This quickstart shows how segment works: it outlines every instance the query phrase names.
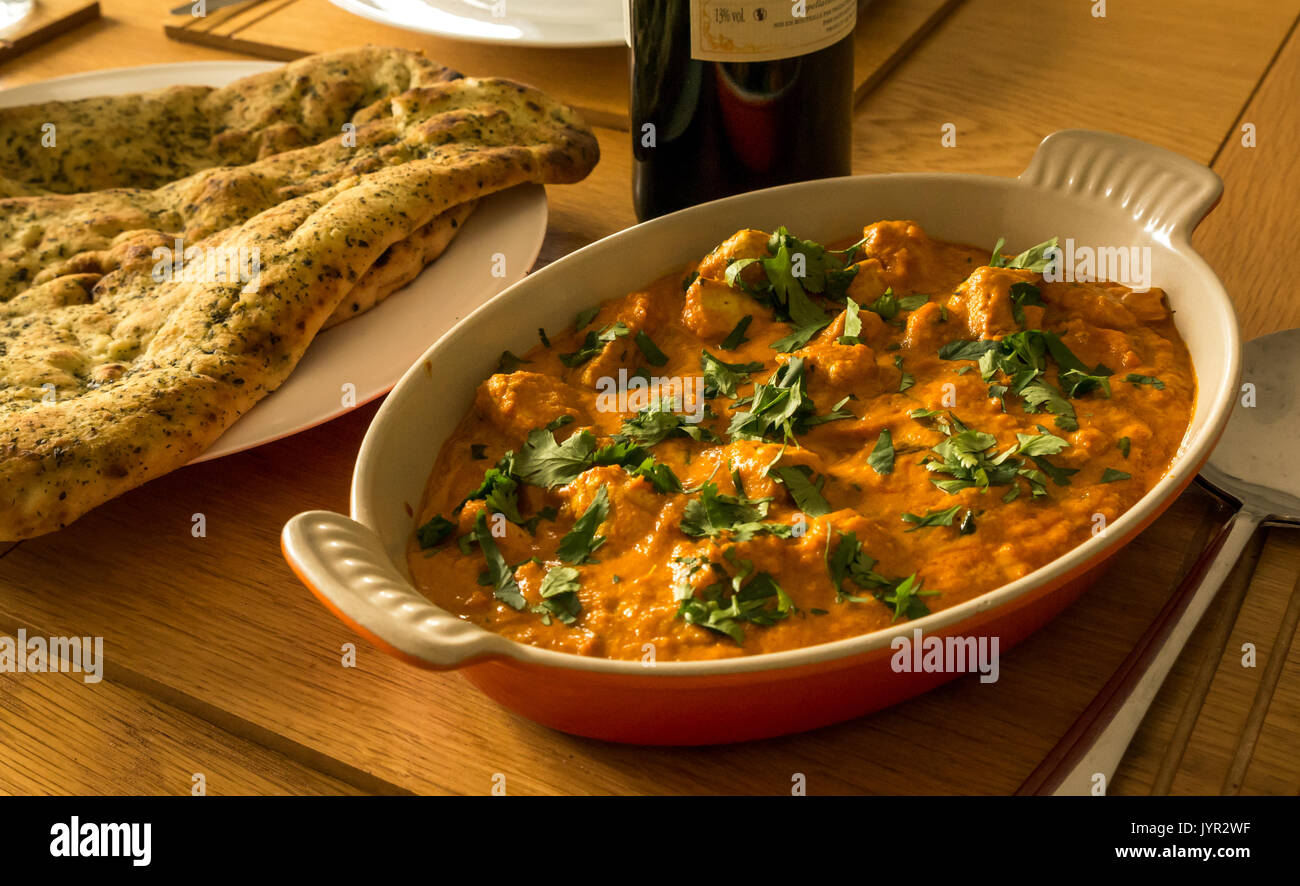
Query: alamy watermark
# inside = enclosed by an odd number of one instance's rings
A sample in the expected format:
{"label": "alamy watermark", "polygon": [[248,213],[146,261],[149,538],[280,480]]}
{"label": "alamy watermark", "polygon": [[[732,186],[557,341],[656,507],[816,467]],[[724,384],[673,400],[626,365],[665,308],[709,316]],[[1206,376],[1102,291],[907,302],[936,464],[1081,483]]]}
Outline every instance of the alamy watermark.
{"label": "alamy watermark", "polygon": [[895,653],[890,659],[891,669],[897,673],[979,673],[981,683],[995,683],[999,677],[999,636],[950,636],[946,637],[924,636],[921,628],[914,628],[911,636],[897,636],[890,643]]}
{"label": "alamy watermark", "polygon": [[1151,249],[1147,246],[1096,246],[1076,245],[1074,238],[1066,238],[1064,246],[1051,246],[1043,253],[1048,262],[1042,273],[1045,282],[1109,282],[1122,283],[1138,293],[1151,289]]}
{"label": "alamy watermark", "polygon": [[237,281],[243,285],[240,291],[245,294],[257,292],[260,284],[260,248],[243,246],[192,246],[185,248],[181,239],[175,239],[173,247],[160,246],[153,249],[151,256],[155,263],[151,273],[154,282],[198,282],[209,283]]}
{"label": "alamy watermark", "polygon": [[617,377],[603,376],[596,381],[596,409],[601,412],[635,413],[648,409],[658,404],[671,405],[671,411],[686,414],[685,422],[696,425],[704,418],[706,401],[704,378],[696,376],[674,376],[668,377],[631,374],[624,368],[620,368]]}
{"label": "alamy watermark", "polygon": [[99,683],[103,678],[103,637],[54,637],[28,636],[26,629],[19,629],[16,638],[0,634],[0,673],[82,673],[84,683]]}

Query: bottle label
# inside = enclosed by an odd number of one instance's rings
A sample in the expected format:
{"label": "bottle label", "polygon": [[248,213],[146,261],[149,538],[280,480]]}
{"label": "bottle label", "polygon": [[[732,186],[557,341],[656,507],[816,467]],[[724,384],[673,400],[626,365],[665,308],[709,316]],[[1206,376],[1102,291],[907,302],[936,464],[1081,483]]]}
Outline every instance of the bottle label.
{"label": "bottle label", "polygon": [[774,60],[808,54],[832,45],[849,35],[856,24],[857,0],[766,0],[762,3],[743,0],[690,0],[691,58],[706,61],[754,62]]}

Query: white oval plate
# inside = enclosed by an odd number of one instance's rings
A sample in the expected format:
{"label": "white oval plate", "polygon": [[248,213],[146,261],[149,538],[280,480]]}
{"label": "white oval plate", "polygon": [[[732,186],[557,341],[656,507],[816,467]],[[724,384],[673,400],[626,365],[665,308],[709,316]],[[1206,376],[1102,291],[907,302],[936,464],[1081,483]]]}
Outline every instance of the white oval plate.
{"label": "white oval plate", "polygon": [[[410,284],[367,312],[317,336],[287,382],[239,419],[195,463],[238,452],[314,427],[387,392],[429,345],[485,301],[525,275],[538,256],[547,226],[547,204],[543,186],[525,185],[485,197],[444,253]],[[242,77],[279,66],[271,62],[220,61],[155,65],[83,73],[0,91],[0,107],[152,90],[173,85],[199,84],[220,87]],[[501,265],[495,254],[504,256],[504,277],[491,276]]]}
{"label": "white oval plate", "polygon": [[[547,48],[573,48],[624,45],[624,35],[621,0],[329,0],[346,11],[380,23],[404,29],[471,42]],[[503,11],[503,15],[493,16],[493,9]]]}

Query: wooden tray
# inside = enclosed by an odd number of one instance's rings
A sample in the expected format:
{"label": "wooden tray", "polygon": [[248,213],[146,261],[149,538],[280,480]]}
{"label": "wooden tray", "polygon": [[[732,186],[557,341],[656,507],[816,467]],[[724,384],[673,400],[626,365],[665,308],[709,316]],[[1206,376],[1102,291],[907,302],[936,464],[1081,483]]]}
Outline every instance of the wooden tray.
{"label": "wooden tray", "polygon": [[[505,47],[484,53],[483,46],[385,26],[348,13],[325,0],[248,0],[198,18],[188,13],[167,17],[163,31],[172,39],[277,60],[291,60],[315,53],[361,44],[393,45],[422,49],[430,57],[470,75],[506,77],[538,85],[580,110],[591,124],[621,130],[629,130],[626,48],[548,49]],[[860,100],[942,20],[962,0],[875,0],[860,15],[856,33],[855,98]]]}
{"label": "wooden tray", "polygon": [[0,65],[5,62],[70,30],[100,17],[100,9],[97,0],[37,0],[33,13],[24,21],[21,29],[0,40]]}

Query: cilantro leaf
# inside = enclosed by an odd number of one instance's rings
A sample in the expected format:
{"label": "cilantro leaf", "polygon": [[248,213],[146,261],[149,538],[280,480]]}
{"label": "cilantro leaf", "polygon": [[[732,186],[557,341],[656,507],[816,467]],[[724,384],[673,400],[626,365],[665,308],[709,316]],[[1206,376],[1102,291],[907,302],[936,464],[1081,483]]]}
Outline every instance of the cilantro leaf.
{"label": "cilantro leaf", "polygon": [[901,372],[900,382],[898,390],[900,393],[905,391],[915,385],[915,377],[904,369],[901,355],[895,355],[893,360],[895,367]]}
{"label": "cilantro leaf", "polygon": [[1108,483],[1118,481],[1131,479],[1131,474],[1111,468],[1106,468],[1103,473],[1099,481],[1101,483]]}
{"label": "cilantro leaf", "polygon": [[[929,609],[920,597],[938,595],[937,591],[923,591],[915,573],[907,578],[892,579],[875,572],[876,561],[867,554],[854,532],[841,532],[833,552],[830,545],[830,531],[828,528],[826,567],[836,594],[836,602],[866,603],[874,599],[894,609],[893,622],[902,617],[913,619],[929,614]],[[851,581],[860,588],[871,592],[871,598],[850,594],[844,587],[846,581]]]}
{"label": "cilantro leaf", "polygon": [[808,465],[788,465],[774,468],[771,473],[786,487],[797,507],[807,515],[813,517],[822,516],[831,512],[831,507],[821,492],[826,479],[823,475],[814,480],[814,473]]}
{"label": "cilantro leaf", "polygon": [[892,442],[892,436],[889,429],[885,427],[882,431],[872,452],[868,457],[868,463],[877,473],[882,475],[892,473],[894,467],[895,451]]}
{"label": "cilantro leaf", "polygon": [[673,411],[676,403],[669,399],[662,399],[656,403],[640,411],[634,416],[623,421],[619,433],[614,436],[614,440],[622,442],[630,441],[646,446],[654,445],[669,437],[676,436],[686,436],[698,441],[716,441],[716,436],[701,423],[689,422],[690,415]]}
{"label": "cilantro leaf", "polygon": [[514,577],[514,571],[504,560],[487,525],[487,510],[480,510],[477,515],[472,537],[479,545],[484,555],[487,566],[487,581],[494,589],[494,596],[515,610],[523,610],[527,604]]}
{"label": "cilantro leaf", "polygon": [[1157,390],[1164,390],[1166,386],[1164,382],[1156,377],[1130,373],[1125,377],[1125,381],[1131,384],[1138,385],[1148,385],[1153,387]]}
{"label": "cilantro leaf", "polygon": [[911,513],[903,513],[900,518],[905,522],[916,524],[906,532],[912,532],[924,528],[931,528],[939,526],[951,526],[957,514],[964,506],[956,505],[947,509],[929,511],[924,515],[918,515]]}
{"label": "cilantro leaf", "polygon": [[844,334],[837,339],[838,343],[844,345],[854,345],[863,344],[860,338],[862,325],[858,305],[852,298],[846,298],[846,305],[844,329]]}
{"label": "cilantro leaf", "polygon": [[601,306],[597,305],[580,311],[576,316],[574,326],[575,330],[580,331],[589,325],[600,312]]}
{"label": "cilantro leaf", "polygon": [[[707,586],[699,597],[695,595],[688,583],[675,594],[680,601],[677,616],[690,623],[728,636],[739,645],[744,643],[744,628],[742,623],[746,622],[761,626],[769,626],[793,613],[795,608],[792,600],[769,573],[761,572],[749,577],[753,571],[753,563],[747,560],[736,560],[729,549],[726,557],[738,569],[735,575],[728,575],[719,563],[710,564],[715,570],[729,577],[732,593],[727,597],[726,586],[722,581]],[[775,597],[776,607],[768,607],[766,603]]]}
{"label": "cilantro leaf", "polygon": [[582,608],[577,593],[580,587],[578,570],[565,566],[550,568],[544,577],[539,590],[542,600],[540,604],[530,607],[530,611],[541,615],[544,623],[549,624],[552,616],[567,625],[574,624]]}
{"label": "cilantro leaf", "polygon": [[734,399],[738,396],[737,387],[748,382],[747,376],[762,369],[764,364],[758,362],[736,363],[726,363],[704,349],[701,353],[701,364],[705,384],[704,396],[710,399],[720,396],[724,396]]}
{"label": "cilantro leaf", "polygon": [[576,352],[560,354],[559,358],[566,367],[572,368],[587,362],[603,350],[606,344],[629,334],[630,330],[621,320],[605,327],[598,332],[594,331],[588,332],[582,344]]}
{"label": "cilantro leaf", "polygon": [[789,537],[792,528],[782,523],[765,522],[770,499],[748,499],[743,494],[729,495],[719,493],[716,483],[707,482],[700,489],[698,495],[687,502],[679,528],[687,536],[716,538],[727,533],[736,541],[743,542],[762,532],[782,537]]}
{"label": "cilantro leaf", "polygon": [[562,443],[557,443],[551,427],[532,430],[515,460],[515,471],[521,479],[533,485],[552,488],[569,483],[591,466],[591,457],[596,448],[596,437],[589,431],[584,429],[572,435]]}
{"label": "cilantro leaf", "polygon": [[1010,294],[1012,302],[1012,311],[1015,322],[1023,329],[1026,325],[1026,317],[1023,309],[1025,305],[1038,306],[1044,306],[1039,288],[1031,283],[1024,281],[1019,281],[1012,284],[1010,288]]}
{"label": "cilantro leaf", "polygon": [[745,333],[753,319],[753,315],[744,315],[737,324],[722,342],[719,347],[724,350],[734,350],[749,339],[745,337]]}
{"label": "cilantro leaf", "polygon": [[653,366],[659,367],[667,364],[669,359],[666,355],[643,330],[638,330],[634,339],[635,344],[645,357],[648,363]]}
{"label": "cilantro leaf", "polygon": [[455,529],[457,524],[445,518],[439,513],[417,529],[417,540],[421,549],[426,549],[434,547],[446,540]]}
{"label": "cilantro leaf", "polygon": [[557,550],[557,557],[565,563],[577,565],[587,561],[592,553],[604,543],[606,537],[594,535],[597,529],[608,517],[610,507],[607,490],[604,486],[600,486],[588,507],[575,523],[574,527],[562,538]]}
{"label": "cilantro leaf", "polygon": [[994,247],[989,263],[989,267],[1001,267],[1032,270],[1037,273],[1041,273],[1046,270],[1051,261],[1046,254],[1049,250],[1058,246],[1059,237],[1054,237],[1021,253],[1011,260],[1006,260],[1001,251],[1005,243],[1005,238],[1000,237]]}

